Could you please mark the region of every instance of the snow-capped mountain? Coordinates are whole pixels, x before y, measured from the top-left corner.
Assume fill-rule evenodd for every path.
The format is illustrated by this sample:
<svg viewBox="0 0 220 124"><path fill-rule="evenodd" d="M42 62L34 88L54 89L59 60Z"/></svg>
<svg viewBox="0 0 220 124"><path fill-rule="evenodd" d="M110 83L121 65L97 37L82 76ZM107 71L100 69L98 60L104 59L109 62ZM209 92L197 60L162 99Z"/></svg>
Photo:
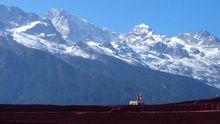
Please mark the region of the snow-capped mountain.
<svg viewBox="0 0 220 124"><path fill-rule="evenodd" d="M74 15L63 10L55 9L50 9L46 14L44 18L51 20L51 21L59 32L63 35L64 39L68 40L72 42L83 41L83 42L88 41L104 42L108 42L117 40L118 34L119 33L114 33L104 28L101 28L92 24L88 22L84 19L81 19L75 15Z"/></svg>
<svg viewBox="0 0 220 124"><path fill-rule="evenodd" d="M169 74L143 67L129 64L114 57L102 55L101 61L96 59L93 60L80 57L69 57L69 63L55 56L41 50L29 48L13 40L10 34L6 35L0 36L0 104L42 104L77 105L81 104L86 105L103 105L110 104L114 105L123 104L128 104L128 101L133 99L137 92L143 92L145 100L148 104L175 102L196 99L214 97L220 93L219 89L214 88L207 85L200 81L187 77ZM82 44L80 46L86 49L86 45Z"/></svg>
<svg viewBox="0 0 220 124"><path fill-rule="evenodd" d="M219 82L220 73L219 40L207 31L186 33L175 36L167 36L155 31L149 26L145 24L137 25L129 34L122 34L113 32L107 29L96 26L74 15L63 10L52 9L42 18L34 14L27 13L15 7L8 7L0 5L0 16L6 19L0 19L0 103L17 103L72 104L126 104L128 100L138 92L142 92L146 95L148 103L163 103L180 101L201 98L214 97L219 94Z"/></svg>
<svg viewBox="0 0 220 124"><path fill-rule="evenodd" d="M65 59L64 55L81 57L89 59L100 59L98 55L108 55L122 60L134 65L142 65L157 70L167 72L173 74L183 75L195 78L201 80L210 85L220 88L220 43L217 38L207 31L203 30L203 31L180 34L176 36L169 36L163 35L153 30L150 26L143 24L137 25L129 34L123 34L115 33L109 30L94 25L74 15L63 10L55 9L50 9L42 19L37 18L37 16L34 18L28 14L21 14L30 21L20 23L16 23L16 26L8 27L7 29L12 35L15 41L28 47L43 50ZM7 16L11 17L12 13L10 13L11 9L7 9ZM8 22L15 22L16 18L5 21ZM21 11L20 13L25 13Z"/></svg>
<svg viewBox="0 0 220 124"><path fill-rule="evenodd" d="M144 24L142 24L135 27L129 34L125 35L123 39L124 39L131 48L141 56L140 59L142 64L148 65L152 69L168 72L174 74L185 75L191 77L208 82L209 84L214 86L219 87L220 77L220 69L219 71L220 63L220 43L217 38L207 31L194 32L181 34L177 36L173 36L171 37L163 35L156 33L148 26Z"/></svg>
<svg viewBox="0 0 220 124"><path fill-rule="evenodd" d="M29 23L33 21L39 20L40 18L39 16L33 13L26 13L19 8L15 7L9 7L2 5L0 5L0 29L16 27L18 27L25 24Z"/></svg>

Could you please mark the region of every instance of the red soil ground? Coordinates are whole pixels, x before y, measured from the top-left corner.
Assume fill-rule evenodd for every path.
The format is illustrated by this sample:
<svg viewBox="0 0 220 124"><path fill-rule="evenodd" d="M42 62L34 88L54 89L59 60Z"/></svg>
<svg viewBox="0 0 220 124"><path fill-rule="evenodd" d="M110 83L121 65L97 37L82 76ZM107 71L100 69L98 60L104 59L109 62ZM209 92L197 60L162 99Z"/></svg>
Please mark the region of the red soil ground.
<svg viewBox="0 0 220 124"><path fill-rule="evenodd" d="M62 124L220 124L220 98L214 98L216 99L202 100L192 101L180 103L176 103L163 105L156 105L134 106L61 106L39 105L0 105L0 124Z"/></svg>

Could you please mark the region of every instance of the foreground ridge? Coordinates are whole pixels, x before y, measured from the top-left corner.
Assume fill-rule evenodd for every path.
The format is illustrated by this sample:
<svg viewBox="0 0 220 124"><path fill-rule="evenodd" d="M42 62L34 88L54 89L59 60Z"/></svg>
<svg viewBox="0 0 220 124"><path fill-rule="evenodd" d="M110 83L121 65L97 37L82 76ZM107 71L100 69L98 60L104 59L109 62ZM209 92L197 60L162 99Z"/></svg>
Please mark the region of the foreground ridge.
<svg viewBox="0 0 220 124"><path fill-rule="evenodd" d="M215 99L203 100L198 100L179 103L175 103L160 105L131 106L85 106L81 105L75 106L66 106L44 105L0 105L0 123L31 123L46 124L53 123L60 124L64 123L68 124L72 123L83 124L99 124L103 123L107 124L116 123L127 123L125 124L134 123L143 123L145 122L153 124L167 123L172 124L176 124L177 122L180 124L190 124L194 123L205 124L212 123L210 124L215 124L219 123L220 119L219 117L220 113L220 98L213 98Z"/></svg>

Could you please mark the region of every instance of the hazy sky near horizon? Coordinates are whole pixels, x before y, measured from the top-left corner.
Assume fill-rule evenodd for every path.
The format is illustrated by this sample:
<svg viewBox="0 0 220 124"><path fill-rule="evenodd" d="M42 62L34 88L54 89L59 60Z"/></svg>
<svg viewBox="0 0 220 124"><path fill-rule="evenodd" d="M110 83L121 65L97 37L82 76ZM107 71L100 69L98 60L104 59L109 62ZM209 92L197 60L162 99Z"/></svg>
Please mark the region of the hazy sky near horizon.
<svg viewBox="0 0 220 124"><path fill-rule="evenodd" d="M130 31L134 26L140 23L144 23L150 26L155 30L161 33L168 35L174 35L185 32L190 32L204 30L204 29L209 31L215 35L220 38L220 0L0 0L0 4L12 6L16 6L28 12L33 12L43 16L45 12L52 8L57 8L66 10L75 14L82 18L83 18L96 25L105 27L117 32L126 33Z"/></svg>

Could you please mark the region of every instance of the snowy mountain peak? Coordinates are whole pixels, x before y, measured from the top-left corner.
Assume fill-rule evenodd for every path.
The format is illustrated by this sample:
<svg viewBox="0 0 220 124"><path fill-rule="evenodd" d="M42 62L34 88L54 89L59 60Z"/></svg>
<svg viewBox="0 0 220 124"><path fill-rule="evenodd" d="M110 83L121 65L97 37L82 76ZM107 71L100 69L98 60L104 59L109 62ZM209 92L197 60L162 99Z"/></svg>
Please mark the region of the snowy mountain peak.
<svg viewBox="0 0 220 124"><path fill-rule="evenodd" d="M220 41L216 38L218 37L216 37L206 30L202 30L202 31L195 32L185 33L178 35L178 38L184 41L185 43L193 45L193 44L196 45L194 44L201 45L214 45L219 44L218 41Z"/></svg>
<svg viewBox="0 0 220 124"><path fill-rule="evenodd" d="M62 9L52 8L47 12L50 13L59 14L64 12L64 10Z"/></svg>
<svg viewBox="0 0 220 124"><path fill-rule="evenodd" d="M58 31L62 34L65 39L68 39L68 37L70 34L70 29L71 31L70 27L69 20L68 16L71 16L64 11L65 10L58 9L53 9L55 8L51 9L46 13L45 18L46 19L52 20L51 21Z"/></svg>
<svg viewBox="0 0 220 124"><path fill-rule="evenodd" d="M0 5L0 23L1 27L9 28L21 26L21 25L26 24L30 22L40 20L40 17L37 15L33 13L27 13L20 9L21 8L15 7L10 7L2 5Z"/></svg>
<svg viewBox="0 0 220 124"><path fill-rule="evenodd" d="M73 42L81 42L81 41L85 42L89 41L104 42L108 42L117 40L119 34L117 34L105 29L92 24L84 20L86 19L82 19L73 14L67 12L63 10L55 9L51 9L46 13L45 18L51 21L58 31L62 34L66 41L67 40Z"/></svg>
<svg viewBox="0 0 220 124"><path fill-rule="evenodd" d="M140 24L134 27L133 31L131 32L138 35L144 34L147 34L151 32L153 32L152 28L149 26L143 23L141 24Z"/></svg>
<svg viewBox="0 0 220 124"><path fill-rule="evenodd" d="M209 32L210 31L205 30L203 30L199 32L199 35L204 37L208 37L213 35Z"/></svg>
<svg viewBox="0 0 220 124"><path fill-rule="evenodd" d="M63 9L51 8L53 9L48 10L47 14L46 12L44 19L45 17L46 19L50 17L54 17L58 18L62 17L66 19L70 19L70 18L74 17L78 19L80 18L76 17L77 16L73 14L68 12Z"/></svg>
<svg viewBox="0 0 220 124"><path fill-rule="evenodd" d="M150 29L150 26L147 25L143 23L140 24L135 27L137 28L141 28Z"/></svg>

